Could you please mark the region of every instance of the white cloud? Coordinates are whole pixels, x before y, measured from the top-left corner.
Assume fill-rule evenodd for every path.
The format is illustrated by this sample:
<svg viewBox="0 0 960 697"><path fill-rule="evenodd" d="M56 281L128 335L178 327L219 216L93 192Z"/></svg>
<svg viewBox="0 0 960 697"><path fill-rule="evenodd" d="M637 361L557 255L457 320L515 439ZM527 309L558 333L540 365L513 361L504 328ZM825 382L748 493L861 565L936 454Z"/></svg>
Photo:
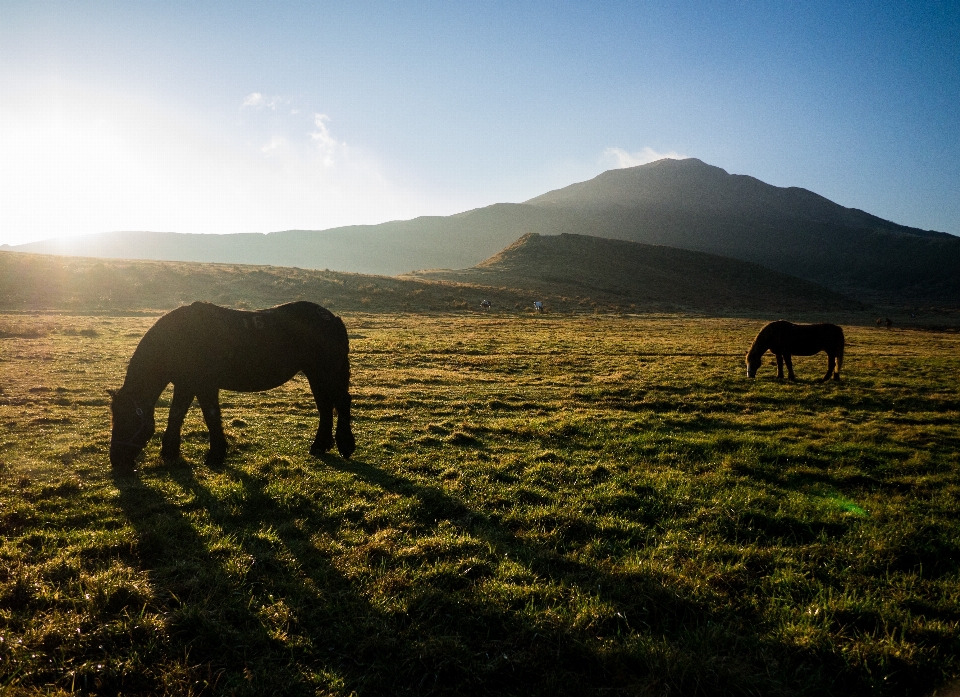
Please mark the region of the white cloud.
<svg viewBox="0 0 960 697"><path fill-rule="evenodd" d="M685 159L689 156L672 151L664 153L659 153L649 147L644 147L640 151L633 153L627 151L619 148L608 148L604 151L603 156L605 160L612 160L617 168L622 168L633 167L649 163L663 159Z"/></svg>
<svg viewBox="0 0 960 697"><path fill-rule="evenodd" d="M286 139L277 135L273 135L265 145L260 148L261 152L268 155L274 154L284 147L287 143Z"/></svg>
<svg viewBox="0 0 960 697"><path fill-rule="evenodd" d="M309 134L311 139L323 157L323 162L325 166L329 167L333 166L335 162L334 158L338 149L345 149L345 144L341 144L331 135L326 122L330 120L327 114L314 114L314 125L318 130Z"/></svg>
<svg viewBox="0 0 960 697"><path fill-rule="evenodd" d="M246 108L252 108L259 109L265 107L271 110L275 110L278 105L287 101L278 96L266 97L261 93L257 92L253 92L245 97L241 105L241 109Z"/></svg>

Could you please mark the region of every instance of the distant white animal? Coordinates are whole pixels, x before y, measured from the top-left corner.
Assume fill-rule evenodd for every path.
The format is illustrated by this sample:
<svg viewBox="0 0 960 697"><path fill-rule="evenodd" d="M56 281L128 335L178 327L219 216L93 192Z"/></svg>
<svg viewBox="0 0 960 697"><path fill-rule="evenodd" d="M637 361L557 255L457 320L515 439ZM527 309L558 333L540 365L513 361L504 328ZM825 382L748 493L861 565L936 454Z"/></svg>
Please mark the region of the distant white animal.
<svg viewBox="0 0 960 697"><path fill-rule="evenodd" d="M481 301L480 305L482 309L486 310L490 309L491 305L490 301L486 299L485 299Z"/></svg>
<svg viewBox="0 0 960 697"><path fill-rule="evenodd" d="M534 307L537 313L543 313L544 309L543 307L543 303L540 301L535 301L534 303Z"/></svg>

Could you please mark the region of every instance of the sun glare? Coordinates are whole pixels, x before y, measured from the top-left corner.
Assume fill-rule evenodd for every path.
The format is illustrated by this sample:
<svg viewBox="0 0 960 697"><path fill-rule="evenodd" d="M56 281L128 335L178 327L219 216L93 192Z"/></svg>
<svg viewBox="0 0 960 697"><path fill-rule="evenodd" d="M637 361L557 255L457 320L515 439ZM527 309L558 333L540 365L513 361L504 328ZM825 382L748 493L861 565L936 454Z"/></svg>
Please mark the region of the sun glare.
<svg viewBox="0 0 960 697"><path fill-rule="evenodd" d="M32 239L114 230L145 230L201 233L266 232L291 228L320 229L359 222L372 223L414 215L413 197L390 182L376 158L337 140L329 119L319 114L291 138L272 132L244 133L237 124L208 124L148 98L85 91L61 86L41 93L35 89L13 99L0 115L0 151L7 166L0 170L0 229L5 230L5 242L14 244Z"/></svg>

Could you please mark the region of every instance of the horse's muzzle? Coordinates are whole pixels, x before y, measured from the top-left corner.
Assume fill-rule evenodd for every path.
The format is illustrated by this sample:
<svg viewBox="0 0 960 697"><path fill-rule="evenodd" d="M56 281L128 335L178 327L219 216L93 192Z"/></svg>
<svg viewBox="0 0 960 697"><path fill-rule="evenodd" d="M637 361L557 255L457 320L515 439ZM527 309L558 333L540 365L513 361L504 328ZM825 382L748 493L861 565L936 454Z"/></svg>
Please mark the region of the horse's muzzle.
<svg viewBox="0 0 960 697"><path fill-rule="evenodd" d="M134 469L136 458L141 449L134 446L121 444L111 444L109 458L114 469L129 470Z"/></svg>

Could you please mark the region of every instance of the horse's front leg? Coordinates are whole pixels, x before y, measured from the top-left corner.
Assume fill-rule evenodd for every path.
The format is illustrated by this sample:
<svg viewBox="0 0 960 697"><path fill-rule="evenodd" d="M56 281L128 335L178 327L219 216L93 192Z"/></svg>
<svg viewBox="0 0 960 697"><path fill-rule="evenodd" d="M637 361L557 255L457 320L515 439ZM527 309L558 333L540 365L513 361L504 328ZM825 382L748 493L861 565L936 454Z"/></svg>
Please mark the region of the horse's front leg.
<svg viewBox="0 0 960 697"><path fill-rule="evenodd" d="M208 466L217 466L222 465L225 459L227 443L223 432L221 410L220 410L218 390L214 388L198 391L197 398L203 414L205 422L208 428L210 441L210 447L205 461Z"/></svg>
<svg viewBox="0 0 960 697"><path fill-rule="evenodd" d="M783 355L776 352L775 356L777 364L777 379L783 379Z"/></svg>
<svg viewBox="0 0 960 697"><path fill-rule="evenodd" d="M194 392L183 385L175 385L169 413L167 427L162 437L161 456L166 460L176 460L180 457L181 437L181 430L186 415L194 399Z"/></svg>
<svg viewBox="0 0 960 697"><path fill-rule="evenodd" d="M827 381L834 375L834 371L836 366L836 357L832 354L828 354L828 367L827 371L825 375L822 379L823 382ZM836 376L839 380L839 371Z"/></svg>
<svg viewBox="0 0 960 697"><path fill-rule="evenodd" d="M315 439L310 448L310 454L318 458L331 449L334 443L333 434L333 412L334 406L333 401L319 379L307 376L319 414L319 423Z"/></svg>
<svg viewBox="0 0 960 697"><path fill-rule="evenodd" d="M790 354L784 354L783 358L788 370L788 379L792 381L796 380L792 364L792 358Z"/></svg>

